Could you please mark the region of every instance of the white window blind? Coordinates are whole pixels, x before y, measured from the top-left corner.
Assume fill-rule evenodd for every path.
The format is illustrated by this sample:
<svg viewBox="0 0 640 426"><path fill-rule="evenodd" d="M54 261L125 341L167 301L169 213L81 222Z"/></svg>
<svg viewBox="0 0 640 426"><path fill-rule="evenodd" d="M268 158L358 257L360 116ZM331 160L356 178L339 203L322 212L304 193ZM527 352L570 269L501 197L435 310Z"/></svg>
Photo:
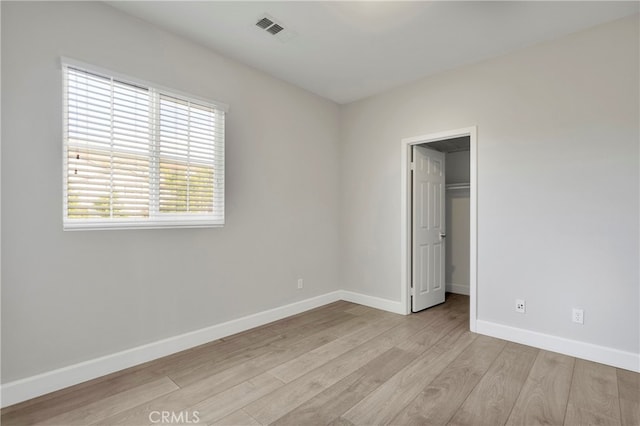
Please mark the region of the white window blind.
<svg viewBox="0 0 640 426"><path fill-rule="evenodd" d="M112 73L94 70L89 67L63 62L64 94L64 229L148 228L173 227L221 226L224 222L224 135L225 105L199 100L128 78L115 77Z"/></svg>

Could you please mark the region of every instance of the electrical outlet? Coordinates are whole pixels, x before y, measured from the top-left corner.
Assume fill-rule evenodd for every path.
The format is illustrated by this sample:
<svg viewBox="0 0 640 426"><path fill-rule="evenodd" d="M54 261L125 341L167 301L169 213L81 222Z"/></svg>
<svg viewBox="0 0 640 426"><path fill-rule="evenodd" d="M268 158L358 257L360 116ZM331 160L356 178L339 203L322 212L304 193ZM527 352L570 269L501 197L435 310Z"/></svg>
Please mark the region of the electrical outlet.
<svg viewBox="0 0 640 426"><path fill-rule="evenodd" d="M580 324L584 324L584 313L583 309L573 308L572 313L572 322Z"/></svg>
<svg viewBox="0 0 640 426"><path fill-rule="evenodd" d="M297 281L297 287L298 289L302 289L303 287L303 279L301 278L300 277Z"/></svg>
<svg viewBox="0 0 640 426"><path fill-rule="evenodd" d="M516 299L516 303L515 308L516 312L521 313L525 313L525 301L521 299Z"/></svg>

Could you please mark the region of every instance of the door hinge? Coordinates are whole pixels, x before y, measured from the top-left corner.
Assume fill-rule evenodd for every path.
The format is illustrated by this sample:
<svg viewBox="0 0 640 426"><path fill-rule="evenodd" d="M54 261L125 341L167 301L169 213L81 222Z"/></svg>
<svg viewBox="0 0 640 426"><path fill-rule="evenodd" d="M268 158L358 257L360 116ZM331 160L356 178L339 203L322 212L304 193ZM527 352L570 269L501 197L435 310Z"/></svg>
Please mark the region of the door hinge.
<svg viewBox="0 0 640 426"><path fill-rule="evenodd" d="M412 286L410 289L410 294L411 296L415 296L415 288Z"/></svg>
<svg viewBox="0 0 640 426"><path fill-rule="evenodd" d="M412 161L410 164L410 170L415 170L415 162Z"/></svg>

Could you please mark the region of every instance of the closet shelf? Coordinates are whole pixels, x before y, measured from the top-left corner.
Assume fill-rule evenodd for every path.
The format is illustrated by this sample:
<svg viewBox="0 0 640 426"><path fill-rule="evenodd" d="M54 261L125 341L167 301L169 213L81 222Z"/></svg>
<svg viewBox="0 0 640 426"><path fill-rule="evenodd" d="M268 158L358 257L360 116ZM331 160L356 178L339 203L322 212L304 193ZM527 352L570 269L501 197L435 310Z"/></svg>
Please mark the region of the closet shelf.
<svg viewBox="0 0 640 426"><path fill-rule="evenodd" d="M468 183L455 183L453 184L448 184L445 186L446 190L457 190L468 189L470 188L470 184Z"/></svg>

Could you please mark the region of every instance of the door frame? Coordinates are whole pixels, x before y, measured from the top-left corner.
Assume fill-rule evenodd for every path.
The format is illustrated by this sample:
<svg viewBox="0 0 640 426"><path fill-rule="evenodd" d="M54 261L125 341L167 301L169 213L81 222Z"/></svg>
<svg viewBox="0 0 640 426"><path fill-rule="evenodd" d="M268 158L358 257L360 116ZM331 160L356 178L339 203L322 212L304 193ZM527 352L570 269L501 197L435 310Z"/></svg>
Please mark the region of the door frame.
<svg viewBox="0 0 640 426"><path fill-rule="evenodd" d="M415 145L466 136L470 137L470 219L469 258L470 311L469 326L471 332L476 332L477 310L477 126L463 128L401 139L401 252L401 304L404 308L406 315L411 313L410 289L411 283L411 209L411 148Z"/></svg>

